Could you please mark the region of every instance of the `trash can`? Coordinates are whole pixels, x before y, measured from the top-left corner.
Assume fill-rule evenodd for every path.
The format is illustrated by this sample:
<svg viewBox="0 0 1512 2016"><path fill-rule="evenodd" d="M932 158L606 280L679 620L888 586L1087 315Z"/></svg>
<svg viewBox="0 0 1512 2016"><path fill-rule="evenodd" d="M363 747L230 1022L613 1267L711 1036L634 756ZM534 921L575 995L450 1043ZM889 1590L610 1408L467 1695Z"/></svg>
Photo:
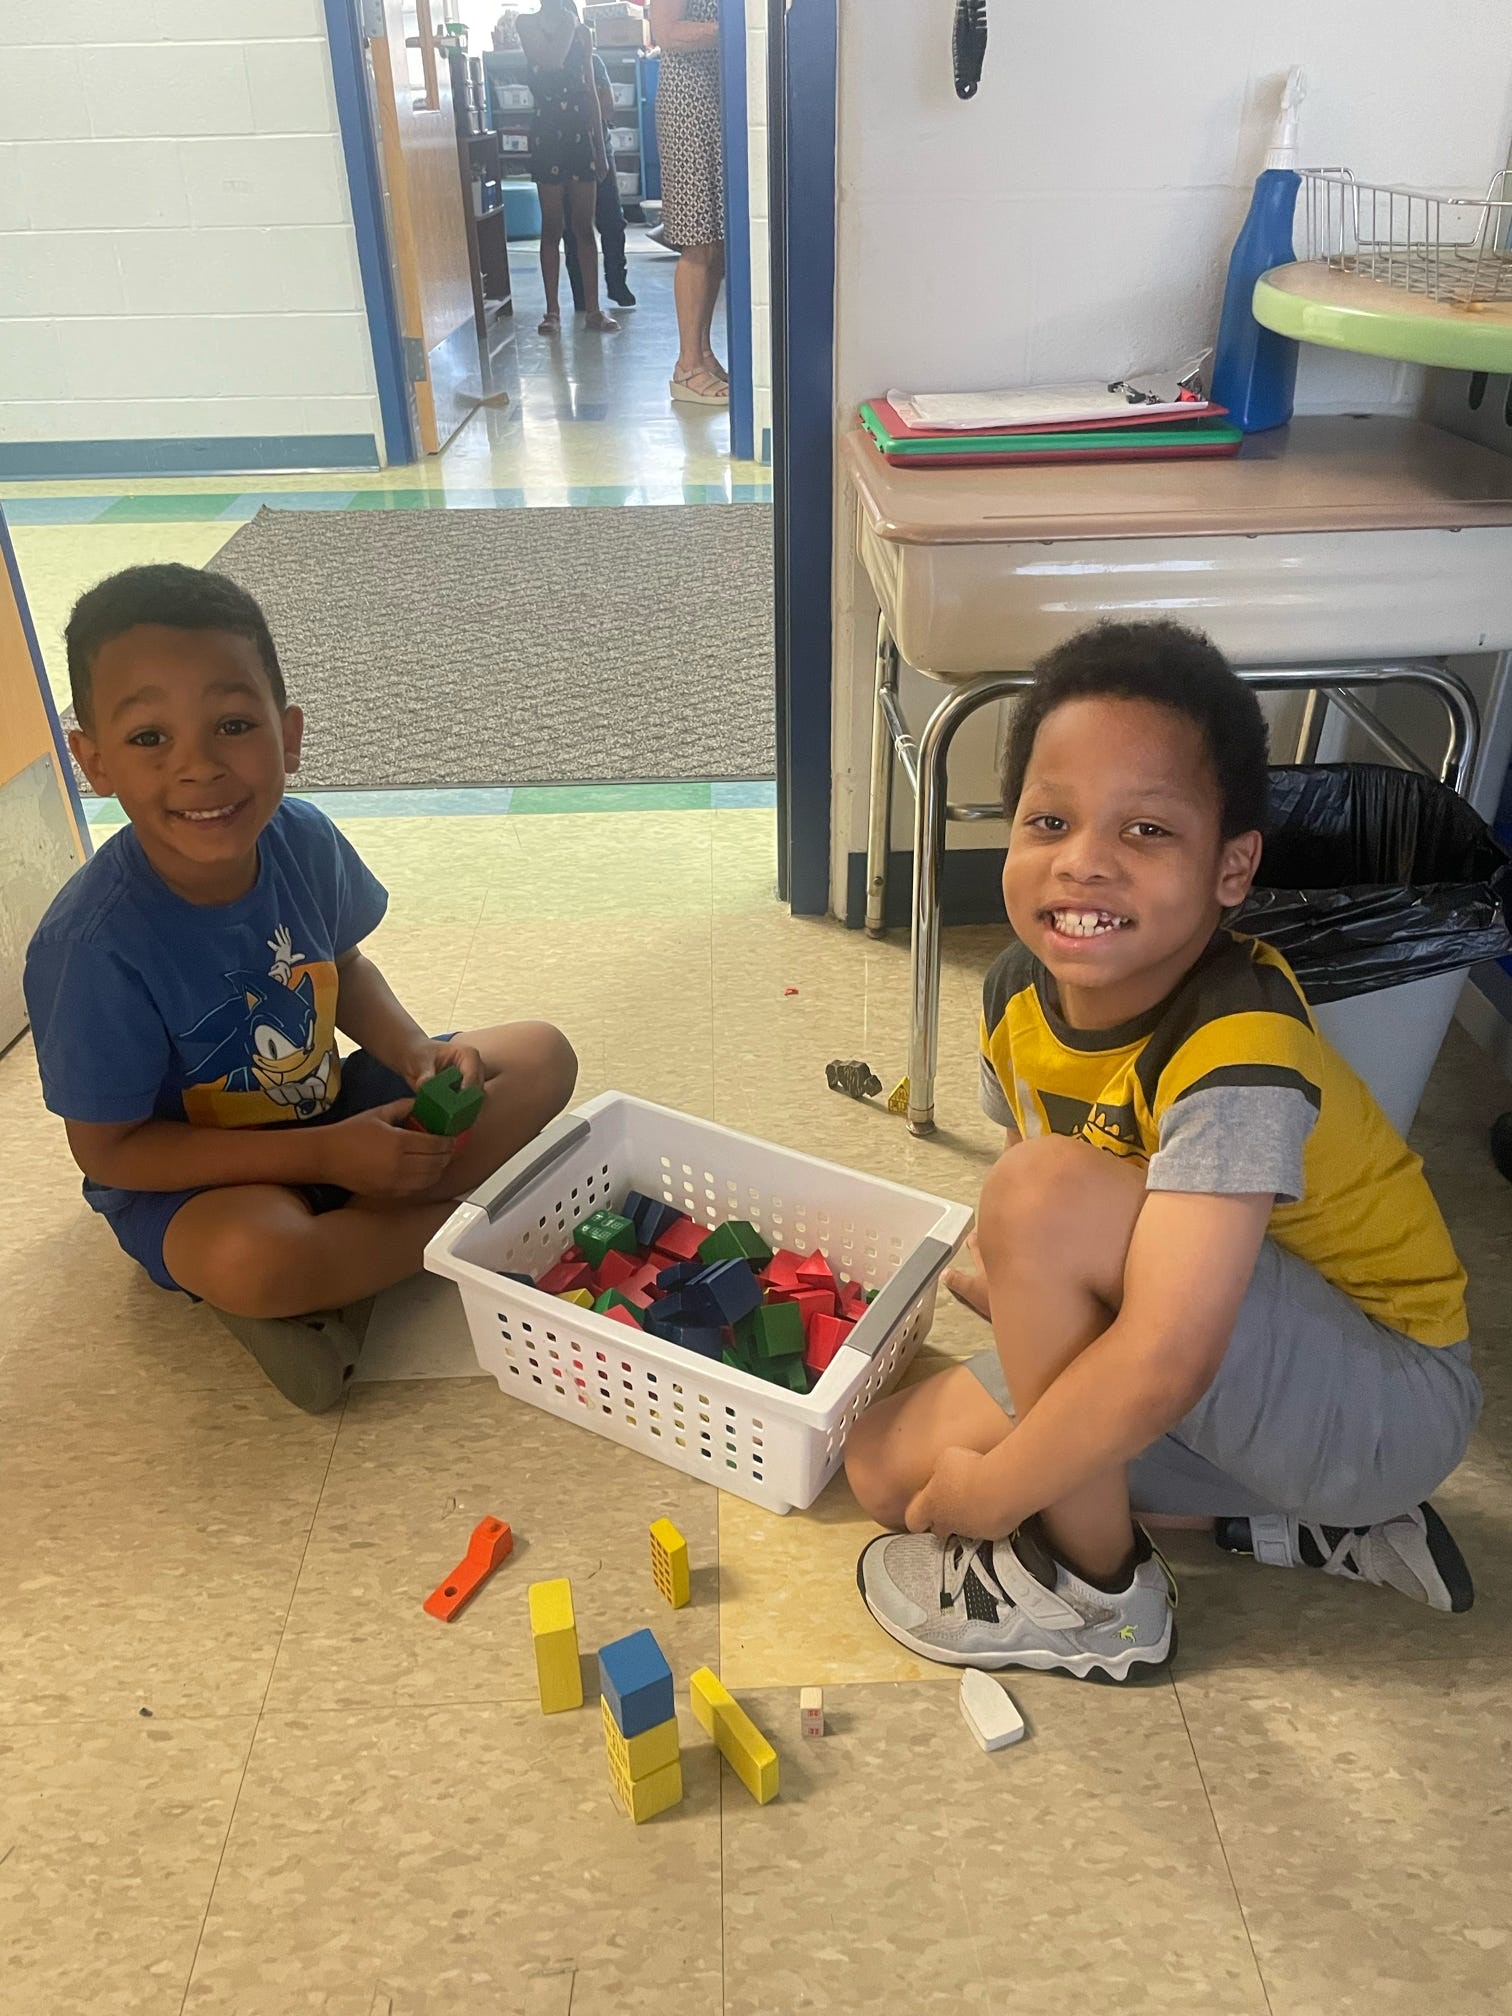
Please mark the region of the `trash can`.
<svg viewBox="0 0 1512 2016"><path fill-rule="evenodd" d="M1389 1118L1404 1134L1411 1123L1458 999L1466 968L1512 951L1507 905L1512 895L1512 859L1480 816L1450 788L1418 772L1382 765L1279 766L1271 771L1271 815L1260 875L1235 925L1275 945L1296 972L1323 1032L1369 1084Z"/></svg>

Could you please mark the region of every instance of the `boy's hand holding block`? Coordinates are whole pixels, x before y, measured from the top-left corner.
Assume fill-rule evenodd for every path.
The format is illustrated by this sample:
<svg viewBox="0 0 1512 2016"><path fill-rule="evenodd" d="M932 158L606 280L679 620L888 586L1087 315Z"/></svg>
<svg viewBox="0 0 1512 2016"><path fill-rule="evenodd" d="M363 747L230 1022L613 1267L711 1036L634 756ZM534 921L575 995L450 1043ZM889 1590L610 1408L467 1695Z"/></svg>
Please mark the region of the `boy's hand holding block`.
<svg viewBox="0 0 1512 2016"><path fill-rule="evenodd" d="M484 1104L485 1092L482 1086L463 1086L461 1068L452 1064L416 1088L413 1113L406 1124L413 1129L444 1137L456 1137L464 1134L475 1122Z"/></svg>

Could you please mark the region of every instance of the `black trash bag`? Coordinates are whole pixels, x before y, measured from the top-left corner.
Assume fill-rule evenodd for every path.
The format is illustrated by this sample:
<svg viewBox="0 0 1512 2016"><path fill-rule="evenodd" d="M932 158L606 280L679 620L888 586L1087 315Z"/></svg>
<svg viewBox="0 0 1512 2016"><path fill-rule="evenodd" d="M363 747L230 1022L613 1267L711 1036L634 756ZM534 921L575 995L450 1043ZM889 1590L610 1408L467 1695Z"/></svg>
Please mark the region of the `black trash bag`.
<svg viewBox="0 0 1512 2016"><path fill-rule="evenodd" d="M1469 967L1512 951L1507 904L1512 900L1512 859L1482 819L1448 787L1418 772L1382 765L1279 766L1271 770L1270 822L1257 883L1234 925L1272 944L1290 963L1311 1002L1318 1005Z"/></svg>

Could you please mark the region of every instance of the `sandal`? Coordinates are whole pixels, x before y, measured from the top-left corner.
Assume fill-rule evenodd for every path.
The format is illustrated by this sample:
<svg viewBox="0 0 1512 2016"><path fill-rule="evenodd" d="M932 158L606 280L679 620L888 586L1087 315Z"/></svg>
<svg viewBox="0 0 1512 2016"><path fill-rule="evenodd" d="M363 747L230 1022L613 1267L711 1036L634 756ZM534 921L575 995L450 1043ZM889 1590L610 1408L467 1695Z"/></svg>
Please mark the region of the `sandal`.
<svg viewBox="0 0 1512 2016"><path fill-rule="evenodd" d="M618 333L622 326L614 317L602 311L596 311L588 315L586 325L588 330L598 333Z"/></svg>
<svg viewBox="0 0 1512 2016"><path fill-rule="evenodd" d="M670 397L675 402L706 406L728 408L729 390L727 383L705 367L700 366L688 374L675 373L669 383Z"/></svg>
<svg viewBox="0 0 1512 2016"><path fill-rule="evenodd" d="M560 336L561 331L561 322L559 313L552 313L548 312L538 325L537 333L543 336L552 337Z"/></svg>
<svg viewBox="0 0 1512 2016"><path fill-rule="evenodd" d="M704 368L713 376L722 382L728 384L729 380L729 374L725 367L711 353L704 359Z"/></svg>

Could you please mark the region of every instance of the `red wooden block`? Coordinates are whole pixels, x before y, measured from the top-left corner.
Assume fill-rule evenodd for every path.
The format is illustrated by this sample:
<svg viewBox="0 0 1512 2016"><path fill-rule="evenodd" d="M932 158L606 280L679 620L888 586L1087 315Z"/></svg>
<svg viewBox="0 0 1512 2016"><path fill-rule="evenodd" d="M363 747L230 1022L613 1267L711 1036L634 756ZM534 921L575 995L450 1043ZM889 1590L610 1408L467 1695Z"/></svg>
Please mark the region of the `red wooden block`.
<svg viewBox="0 0 1512 2016"><path fill-rule="evenodd" d="M509 1525L493 1516L480 1522L473 1531L464 1561L423 1601L423 1610L448 1623L512 1550L512 1534Z"/></svg>
<svg viewBox="0 0 1512 2016"><path fill-rule="evenodd" d="M768 1297L772 1302L793 1302L799 1307L805 1326L817 1315L833 1317L837 1314L834 1291L815 1288L806 1288L794 1291L773 1290Z"/></svg>
<svg viewBox="0 0 1512 2016"><path fill-rule="evenodd" d="M767 1267L760 1273L759 1278L765 1286L776 1290L793 1291L800 1286L801 1269L804 1263L803 1257L787 1249L777 1249Z"/></svg>
<svg viewBox="0 0 1512 2016"><path fill-rule="evenodd" d="M608 1320L620 1323L641 1332L643 1327L630 1312L620 1304L615 1304L608 1310L604 1312Z"/></svg>
<svg viewBox="0 0 1512 2016"><path fill-rule="evenodd" d="M708 1235L709 1228L697 1225L686 1215L676 1220L656 1239L653 1250L665 1256L667 1264L697 1258L699 1246Z"/></svg>
<svg viewBox="0 0 1512 2016"><path fill-rule="evenodd" d="M596 1294L615 1287L622 1287L627 1280L641 1269L644 1264L638 1256L611 1249L595 1271L593 1284Z"/></svg>
<svg viewBox="0 0 1512 2016"><path fill-rule="evenodd" d="M852 1281L844 1281L839 1284L839 1315L850 1322L858 1321L867 1308L865 1292L859 1283Z"/></svg>
<svg viewBox="0 0 1512 2016"><path fill-rule="evenodd" d="M822 1254L816 1252L803 1258L798 1270L799 1281L805 1285L834 1291L836 1287L836 1277L828 1262Z"/></svg>
<svg viewBox="0 0 1512 2016"><path fill-rule="evenodd" d="M854 1326L850 1323L832 1315L817 1314L806 1325L806 1347L803 1360L812 1372L821 1373L827 1368Z"/></svg>
<svg viewBox="0 0 1512 2016"><path fill-rule="evenodd" d="M656 1278L661 1269L661 1262L653 1260L645 1263L634 1273L626 1277L618 1286L624 1295L642 1309L648 1308L661 1297L662 1291L656 1285Z"/></svg>
<svg viewBox="0 0 1512 2016"><path fill-rule="evenodd" d="M592 1270L577 1249L573 1248L539 1278L536 1284L543 1292L552 1295L566 1294L592 1285Z"/></svg>

